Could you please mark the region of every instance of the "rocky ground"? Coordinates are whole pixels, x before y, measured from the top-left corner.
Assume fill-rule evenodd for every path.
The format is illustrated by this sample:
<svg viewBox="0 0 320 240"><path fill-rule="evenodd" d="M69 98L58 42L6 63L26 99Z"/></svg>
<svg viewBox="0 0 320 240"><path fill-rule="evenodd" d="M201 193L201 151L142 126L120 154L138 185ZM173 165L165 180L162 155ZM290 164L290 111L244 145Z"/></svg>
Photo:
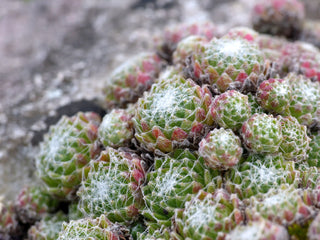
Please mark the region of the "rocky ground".
<svg viewBox="0 0 320 240"><path fill-rule="evenodd" d="M152 49L153 35L159 34L164 27L177 22L209 19L221 25L221 31L234 26L242 25L246 26L250 25L250 7L254 1L240 0L236 1L228 0L176 0L57 0L53 1L39 0L0 0L0 137L0 195L8 199L12 199L23 185L35 180L34 175L34 157L37 152L37 143L42 140L42 135L47 129L49 125L56 122L62 114L72 114L78 111L93 110L102 113L106 110L101 107L101 89L111 70L130 56L146 49ZM319 17L320 5L317 0L307 0L308 17Z"/></svg>

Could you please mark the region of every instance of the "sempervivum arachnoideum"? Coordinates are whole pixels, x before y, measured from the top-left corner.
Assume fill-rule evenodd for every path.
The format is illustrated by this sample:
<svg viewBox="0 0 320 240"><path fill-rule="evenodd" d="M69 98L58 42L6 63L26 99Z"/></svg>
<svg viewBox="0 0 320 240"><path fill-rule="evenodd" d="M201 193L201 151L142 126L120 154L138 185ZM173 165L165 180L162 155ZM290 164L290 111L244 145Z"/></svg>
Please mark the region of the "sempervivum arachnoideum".
<svg viewBox="0 0 320 240"><path fill-rule="evenodd" d="M130 234L128 229L123 226L116 224L114 224L107 219L105 215L102 215L96 218L85 218L77 220L72 220L68 223L64 223L60 232L57 240L85 240L89 239L96 240L113 240L130 239Z"/></svg>
<svg viewBox="0 0 320 240"><path fill-rule="evenodd" d="M231 130L236 131L240 129L244 121L246 121L251 115L251 108L248 100L248 96L244 95L239 92L235 90L230 90L214 98L211 108L211 113L214 120L220 127L233 129Z"/></svg>
<svg viewBox="0 0 320 240"><path fill-rule="evenodd" d="M53 215L47 215L28 230L28 240L55 240L58 238L60 230L61 230L63 223L68 221L69 220L67 215L66 215L61 211Z"/></svg>
<svg viewBox="0 0 320 240"><path fill-rule="evenodd" d="M199 155L205 159L206 165L210 168L220 170L227 170L231 168L237 164L242 156L243 150L241 146L241 142L239 137L237 136L229 129L226 130L222 128L218 129L215 129L209 132L207 136L199 142Z"/></svg>
<svg viewBox="0 0 320 240"><path fill-rule="evenodd" d="M188 56L192 54L197 48L206 43L207 43L208 40L204 37L200 36L192 35L188 37L187 37L179 42L173 54L173 62L175 65L180 64L183 66L187 63L185 62Z"/></svg>
<svg viewBox="0 0 320 240"><path fill-rule="evenodd" d="M240 209L241 203L236 195L229 195L224 189L217 189L214 194L207 193L202 191L195 197L191 201L187 202L184 209L176 211L174 219L175 229L174 227L173 239L186 239L209 240L219 240L224 239L227 233L243 222L244 217Z"/></svg>
<svg viewBox="0 0 320 240"><path fill-rule="evenodd" d="M179 42L184 39L192 35L202 37L210 41L213 37L219 35L218 30L216 25L211 22L207 21L196 21L198 22L185 23L174 25L169 27L164 30L163 35L155 38L155 45L158 53L161 57L170 62L171 60L172 54L175 50Z"/></svg>
<svg viewBox="0 0 320 240"><path fill-rule="evenodd" d="M108 146L116 148L121 147L125 147L129 145L134 135L133 124L132 119L133 115L128 110L122 109L113 109L111 112L105 115L99 127L98 132L98 139L102 142L104 146Z"/></svg>
<svg viewBox="0 0 320 240"><path fill-rule="evenodd" d="M299 236L298 240L299 239L306 239L306 233L309 222L313 217L315 213L315 209L313 207L314 202L313 195L311 191L307 190L298 189L293 186L282 185L281 188L271 189L265 194L257 198L255 196L251 197L249 206L246 209L246 213L247 219L252 220L262 217L276 223L286 226L291 236Z"/></svg>
<svg viewBox="0 0 320 240"><path fill-rule="evenodd" d="M177 150L171 155L155 159L154 170L148 173L147 178L147 184L142 189L146 207L141 213L148 219L146 223L149 227L149 233L153 233L157 229L169 228L171 225L171 219L174 214L175 209L179 209L184 208L184 204L197 194L201 189L207 191L214 191L220 183L221 184L222 180L218 172L206 168L204 162L203 158L199 157L188 150Z"/></svg>
<svg viewBox="0 0 320 240"><path fill-rule="evenodd" d="M82 179L82 169L88 164L90 160L95 158L99 154L100 150L99 144L97 144L98 127L101 121L100 116L94 113L84 113L80 112L72 117L63 116L56 125L51 126L48 134L44 136L44 140L40 145L40 151L36 159L36 167L38 175L46 185L48 192L52 195L63 200L71 200L75 198L75 193Z"/></svg>
<svg viewBox="0 0 320 240"><path fill-rule="evenodd" d="M308 126L312 125L315 122L319 122L320 116L319 118L320 104L320 82L313 82L309 79L308 79L301 75L297 75L293 73L291 73L286 76L285 80L288 82L291 87L292 95L292 99L289 105L289 108L283 114L287 116L292 116L296 118L299 122L301 124Z"/></svg>
<svg viewBox="0 0 320 240"><path fill-rule="evenodd" d="M262 194L267 193L270 189L274 189L278 188L282 184L292 184L298 188L300 173L297 169L296 171L294 162L290 161L285 161L282 154L272 155L264 155L250 154L248 158L244 162L237 166L231 169L225 176L226 179L225 186L229 193L236 193L240 199L247 199L253 196L259 196Z"/></svg>
<svg viewBox="0 0 320 240"><path fill-rule="evenodd" d="M267 220L260 218L259 220L251 221L250 221L245 225L239 225L231 232L226 236L226 240L236 240L234 239L241 240L289 240L289 235L287 230L285 227Z"/></svg>
<svg viewBox="0 0 320 240"><path fill-rule="evenodd" d="M221 92L225 92L229 87L235 84L240 86L237 87L242 87L245 81L246 80L255 85L258 80L258 76L264 71L264 60L263 55L256 45L245 40L239 39L218 39L214 38L213 40L197 49L191 56L191 58L187 65L186 70L190 76L200 84L206 83L211 85L214 84Z"/></svg>
<svg viewBox="0 0 320 240"><path fill-rule="evenodd" d="M304 42L296 42L292 43L288 43L284 45L280 52L281 54L280 58L277 60L283 72L287 73L292 72L304 75L304 76L313 80L320 81L320 54L319 49L312 45Z"/></svg>
<svg viewBox="0 0 320 240"><path fill-rule="evenodd" d="M302 74L308 78L309 78L313 80L320 81L320 52L317 48L316 50L318 50L316 52L310 51L311 52L305 51L303 51L300 56L293 56L292 60L297 62L295 64L293 61L293 66L292 66L295 71ZM297 63L298 61L299 65L297 67Z"/></svg>
<svg viewBox="0 0 320 240"><path fill-rule="evenodd" d="M307 159L308 155L310 139L307 134L307 130L306 126L300 125L297 119L291 116L283 117L279 115L277 118L281 124L281 128L283 140L280 145L279 149L282 153L285 160L293 160L297 162Z"/></svg>
<svg viewBox="0 0 320 240"><path fill-rule="evenodd" d="M104 90L105 100L108 106L111 107L117 106L118 107L123 107L130 103L136 102L139 97L142 96L143 92L149 89L158 75L161 69L163 63L157 55L153 53L143 53L133 58L128 60L114 70L107 82L106 80Z"/></svg>
<svg viewBox="0 0 320 240"><path fill-rule="evenodd" d="M258 113L251 116L242 126L240 132L243 139L244 144L248 150L254 153L273 153L278 152L281 143L283 139L282 135L281 126L280 122L275 118L271 115L263 114L265 113L259 114Z"/></svg>
<svg viewBox="0 0 320 240"><path fill-rule="evenodd" d="M259 87L256 94L257 95L257 99L262 107L267 110L274 113L281 113L283 112L288 108L292 98L291 93L291 88L289 84L285 81L282 79L269 79L262 82Z"/></svg>
<svg viewBox="0 0 320 240"><path fill-rule="evenodd" d="M290 38L296 39L299 35L301 31L303 26L304 14L304 7L302 3L298 0L277 0L265 1L259 0L255 5L252 12L252 18L253 28L259 32L263 33L267 33L273 35L281 35Z"/></svg>
<svg viewBox="0 0 320 240"><path fill-rule="evenodd" d="M173 149L181 147L189 147L198 143L199 139L205 134L207 127L213 124L213 121L209 111L212 100L211 94L209 90L206 86L201 87L196 84L190 79L186 80L181 75L175 75L168 79L165 79L153 85L150 91L145 93L143 97L139 99L135 115L133 119L135 131L135 137L143 148L154 153L160 150L162 152L171 152Z"/></svg>
<svg viewBox="0 0 320 240"><path fill-rule="evenodd" d="M23 188L20 192L16 200L15 205L15 209L19 218L19 220L25 224L31 224L39 220L44 216L49 213L54 211L58 206L58 201L51 196L43 189L39 186L29 186Z"/></svg>
<svg viewBox="0 0 320 240"><path fill-rule="evenodd" d="M105 214L110 221L115 222L129 223L138 218L139 210L143 205L142 193L140 188L145 179L145 168L144 163L138 155L131 153L118 150L109 147L104 151L102 151L98 159L90 162L88 169L85 168L84 179L78 192L77 193L80 198L80 207L82 212L90 216L95 217Z"/></svg>

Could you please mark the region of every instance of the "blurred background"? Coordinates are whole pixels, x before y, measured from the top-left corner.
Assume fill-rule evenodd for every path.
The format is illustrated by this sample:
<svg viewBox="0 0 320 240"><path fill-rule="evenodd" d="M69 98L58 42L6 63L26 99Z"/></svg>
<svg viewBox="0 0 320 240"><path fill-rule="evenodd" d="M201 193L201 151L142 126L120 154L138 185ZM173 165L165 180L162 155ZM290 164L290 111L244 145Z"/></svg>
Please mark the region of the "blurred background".
<svg viewBox="0 0 320 240"><path fill-rule="evenodd" d="M201 20L210 20L219 25L222 32L234 26L250 26L250 8L254 4L253 0L133 0L0 0L0 195L6 199L14 199L22 186L32 181L36 181L34 177L34 157L37 152L37 145L50 124L55 123L62 114L72 114L78 111L94 110L99 112L104 110L99 107L98 100L101 95L101 88L112 70L129 57L147 49L153 50L153 36L159 35L166 26L176 23ZM309 19L320 18L320 0L305 0L307 14Z"/></svg>

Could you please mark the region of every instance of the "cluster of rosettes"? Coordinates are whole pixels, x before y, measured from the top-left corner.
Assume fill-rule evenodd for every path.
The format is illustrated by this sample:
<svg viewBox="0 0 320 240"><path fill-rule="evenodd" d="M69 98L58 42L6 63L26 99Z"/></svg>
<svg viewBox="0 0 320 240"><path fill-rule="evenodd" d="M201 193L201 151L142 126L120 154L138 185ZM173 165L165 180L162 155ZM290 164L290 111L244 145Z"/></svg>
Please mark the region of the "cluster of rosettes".
<svg viewBox="0 0 320 240"><path fill-rule="evenodd" d="M273 62L275 68L281 76L285 77L288 73L292 73L301 74L310 79L314 81L320 81L320 50L311 44L304 42L299 41L293 42L288 41L283 38L277 38L266 35L260 35L255 41L259 46L260 50L264 53L266 59Z"/></svg>
<svg viewBox="0 0 320 240"><path fill-rule="evenodd" d="M319 51L302 42L289 42L283 38L260 34L251 29L240 27L228 30L224 35L217 31L216 25L207 22L186 24L166 30L163 37L156 40L157 53L143 54L125 64L111 74L104 90L108 113L103 118L93 113L79 113L71 117L64 116L46 135L36 158L36 171L46 188L23 190L14 205L0 207L0 238L20 231L18 222L33 225L29 230L29 239L111 239L141 240L154 239L173 240L274 239L318 239L320 234L319 226L320 188L320 134L320 84L317 80ZM285 35L292 37L293 26L292 19L300 19L300 5L294 0L273 0L256 8L261 18L266 16L280 22L278 15L291 8L296 8L292 15L283 14L281 19L291 19L279 29L285 28ZM272 33L281 32L269 24ZM259 26L270 19L259 20ZM61 205L64 213L58 211ZM300 59L295 64L293 59Z"/></svg>

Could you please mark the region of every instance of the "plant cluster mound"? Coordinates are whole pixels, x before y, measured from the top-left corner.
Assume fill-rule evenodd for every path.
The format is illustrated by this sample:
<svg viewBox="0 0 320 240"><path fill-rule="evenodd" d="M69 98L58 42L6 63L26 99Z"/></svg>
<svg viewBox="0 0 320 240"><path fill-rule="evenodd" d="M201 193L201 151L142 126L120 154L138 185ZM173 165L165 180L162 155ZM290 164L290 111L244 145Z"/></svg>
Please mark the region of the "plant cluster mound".
<svg viewBox="0 0 320 240"><path fill-rule="evenodd" d="M209 22L182 24L166 29L161 37L156 38L154 50L129 60L113 72L106 81L103 100L108 107L107 114L101 118L93 112L79 113L71 117L64 116L58 123L52 126L40 146L39 152L35 158L36 171L42 184L22 190L14 204L0 203L0 238L17 237L25 228L29 228L28 239L125 239L129 240L164 239L184 240L261 239L319 239L320 233L320 137L320 51L313 45L300 41L292 41L300 36L305 38L303 6L296 0L274 0L258 4L254 9L254 28L263 33L244 27L233 28L224 33L217 31L217 26ZM281 34L291 39L266 34Z"/></svg>

